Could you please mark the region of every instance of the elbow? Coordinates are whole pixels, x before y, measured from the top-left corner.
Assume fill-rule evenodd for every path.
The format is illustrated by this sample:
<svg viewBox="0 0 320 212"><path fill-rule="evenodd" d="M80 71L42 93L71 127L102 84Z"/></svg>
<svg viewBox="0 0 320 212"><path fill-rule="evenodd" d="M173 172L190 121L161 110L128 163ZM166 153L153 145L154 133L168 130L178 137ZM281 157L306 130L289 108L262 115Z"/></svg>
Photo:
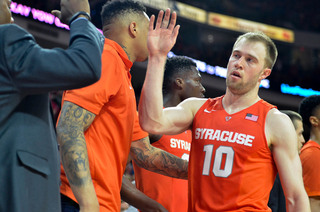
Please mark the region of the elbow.
<svg viewBox="0 0 320 212"><path fill-rule="evenodd" d="M139 109L139 117L138 115L139 119L139 124L142 129L147 132L150 132L148 131L149 129L148 124L146 119L144 118L144 114L140 112L140 107Z"/></svg>
<svg viewBox="0 0 320 212"><path fill-rule="evenodd" d="M97 53L91 55L87 55L87 59L82 64L80 63L78 64L79 72L83 74L82 77L86 83L87 84L89 85L94 83L98 81L100 79L101 75L102 64L101 61L101 55Z"/></svg>
<svg viewBox="0 0 320 212"><path fill-rule="evenodd" d="M94 67L93 68L93 81L96 82L100 79L101 75L101 65L102 67L101 62L101 60L98 61L100 62L95 63Z"/></svg>
<svg viewBox="0 0 320 212"><path fill-rule="evenodd" d="M139 118L139 122L142 129L147 132L153 134L157 134L155 129L157 128L151 123L146 120L145 120L140 117Z"/></svg>
<svg viewBox="0 0 320 212"><path fill-rule="evenodd" d="M87 78L85 80L88 82L85 84L90 85L95 83L100 80L101 74L101 63L100 63L89 67L90 71L90 75L88 74L87 73Z"/></svg>
<svg viewBox="0 0 320 212"><path fill-rule="evenodd" d="M151 134L155 134L155 135L159 134L163 134L162 131L158 130L161 128L156 126L155 126L151 124L142 124L141 127L143 130Z"/></svg>
<svg viewBox="0 0 320 212"><path fill-rule="evenodd" d="M161 118L153 116L148 115L150 114L145 113L143 109L139 107L139 123L142 129L147 132L153 134L163 134L162 130L161 132L162 127L162 123Z"/></svg>
<svg viewBox="0 0 320 212"><path fill-rule="evenodd" d="M150 130L152 129L147 125L149 124L147 124L143 121L139 120L141 128L145 131L151 133Z"/></svg>

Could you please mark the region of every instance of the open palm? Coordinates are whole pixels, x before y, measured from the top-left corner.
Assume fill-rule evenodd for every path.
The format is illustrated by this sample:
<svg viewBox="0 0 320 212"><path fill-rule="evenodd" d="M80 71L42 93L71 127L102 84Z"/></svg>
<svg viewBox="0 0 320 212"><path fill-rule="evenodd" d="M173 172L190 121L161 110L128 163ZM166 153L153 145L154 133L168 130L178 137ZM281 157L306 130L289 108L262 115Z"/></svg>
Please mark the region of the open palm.
<svg viewBox="0 0 320 212"><path fill-rule="evenodd" d="M160 55L162 56L167 55L170 50L171 50L175 43L177 38L180 26L176 24L177 15L174 11L171 16L171 21L170 18L170 9L167 9L164 17L163 19L164 11L161 10L158 15L155 28L154 30L154 26L155 16L153 15L151 16L149 26L148 38L147 43L150 56L151 55Z"/></svg>

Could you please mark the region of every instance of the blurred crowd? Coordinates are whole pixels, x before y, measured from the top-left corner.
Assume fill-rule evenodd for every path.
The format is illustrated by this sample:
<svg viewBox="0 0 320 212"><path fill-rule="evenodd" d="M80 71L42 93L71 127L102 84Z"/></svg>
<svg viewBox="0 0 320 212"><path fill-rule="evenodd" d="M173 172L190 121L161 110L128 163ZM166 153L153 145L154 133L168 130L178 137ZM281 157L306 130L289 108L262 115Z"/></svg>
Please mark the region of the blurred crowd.
<svg viewBox="0 0 320 212"><path fill-rule="evenodd" d="M319 26L320 17L316 16L318 9L320 5L320 2L316 0L303 1L293 0L285 0L279 1L275 0L263 1L234 0L205 0L201 1L185 0L179 0L179 2L187 3L196 7L204 9L210 11L241 18L264 23L277 26L289 28L293 30L303 30L307 31L320 32L320 24Z"/></svg>
<svg viewBox="0 0 320 212"><path fill-rule="evenodd" d="M203 1L183 0L179 1L209 11L210 11L241 18L287 28L294 30L300 30L314 32L320 32L320 17L316 11L320 6L320 1L296 1L298 0L291 1L287 0L279 1L274 0L270 1L226 0L207 0ZM279 91L281 82L292 86L297 85L303 88L311 88L315 90L320 90L320 85L317 81L316 76L320 69L320 49L314 49L290 45L279 42L277 44L279 52L278 60L273 70L273 73L270 78L272 90ZM202 28L193 22L189 22L189 26L183 26L190 29L180 33L177 43L173 49L174 54L185 55L205 62L211 65L225 67L230 53L231 46L222 45L217 42L210 44L202 42L195 35L201 34ZM35 7L49 12L53 9L59 9L59 0L44 1L40 0L32 0L32 2L24 0L14 0L16 2ZM96 26L101 28L100 12L101 8L105 1L99 0L90 0L92 21ZM212 32L213 36L216 33Z"/></svg>

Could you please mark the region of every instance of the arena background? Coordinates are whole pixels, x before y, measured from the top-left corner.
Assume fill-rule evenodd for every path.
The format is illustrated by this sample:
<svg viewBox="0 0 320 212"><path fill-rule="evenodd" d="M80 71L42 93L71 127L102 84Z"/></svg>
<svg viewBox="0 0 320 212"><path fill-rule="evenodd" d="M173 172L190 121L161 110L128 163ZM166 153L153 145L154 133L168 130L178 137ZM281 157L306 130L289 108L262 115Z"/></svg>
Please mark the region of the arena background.
<svg viewBox="0 0 320 212"><path fill-rule="evenodd" d="M172 52L178 55L185 55L197 60L201 68L204 85L206 89L206 97L215 97L225 93L225 80L222 76L220 68L226 66L235 39L245 31L262 30L272 37L278 48L279 56L269 80L268 88L261 88L259 95L266 100L278 106L279 109L289 109L297 111L300 101L306 96L313 94L320 94L319 74L320 70L320 16L317 11L320 7L320 1L314 0L299 1L295 0L276 0L260 1L238 0L203 0L199 1L185 0L176 1L160 0L140 0L147 8L148 15L157 14L159 10L169 7L178 12L178 23L181 27L177 42ZM47 48L59 47L66 48L69 41L68 30L48 15L52 9L59 9L59 0L12 0L11 9L16 23L32 33L40 45ZM145 74L146 62L135 64L132 69L133 82L138 98ZM101 30L100 12L105 0L90 0L92 21Z"/></svg>

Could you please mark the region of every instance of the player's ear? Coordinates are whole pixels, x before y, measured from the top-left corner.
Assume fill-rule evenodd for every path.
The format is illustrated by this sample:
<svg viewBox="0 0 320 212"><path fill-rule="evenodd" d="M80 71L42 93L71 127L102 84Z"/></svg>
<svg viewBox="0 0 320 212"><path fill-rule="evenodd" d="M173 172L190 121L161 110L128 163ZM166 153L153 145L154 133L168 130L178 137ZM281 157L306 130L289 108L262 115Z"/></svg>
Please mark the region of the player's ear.
<svg viewBox="0 0 320 212"><path fill-rule="evenodd" d="M313 127L315 127L319 126L319 119L315 116L310 116L309 119L310 122Z"/></svg>
<svg viewBox="0 0 320 212"><path fill-rule="evenodd" d="M182 78L176 78L175 81L175 86L176 86L180 89L182 89L184 85L184 82Z"/></svg>
<svg viewBox="0 0 320 212"><path fill-rule="evenodd" d="M265 68L262 72L259 78L260 81L267 78L271 73L271 69L269 68Z"/></svg>
<svg viewBox="0 0 320 212"><path fill-rule="evenodd" d="M137 23L133 21L134 22L131 22L128 29L129 31L130 36L134 38L137 36Z"/></svg>

